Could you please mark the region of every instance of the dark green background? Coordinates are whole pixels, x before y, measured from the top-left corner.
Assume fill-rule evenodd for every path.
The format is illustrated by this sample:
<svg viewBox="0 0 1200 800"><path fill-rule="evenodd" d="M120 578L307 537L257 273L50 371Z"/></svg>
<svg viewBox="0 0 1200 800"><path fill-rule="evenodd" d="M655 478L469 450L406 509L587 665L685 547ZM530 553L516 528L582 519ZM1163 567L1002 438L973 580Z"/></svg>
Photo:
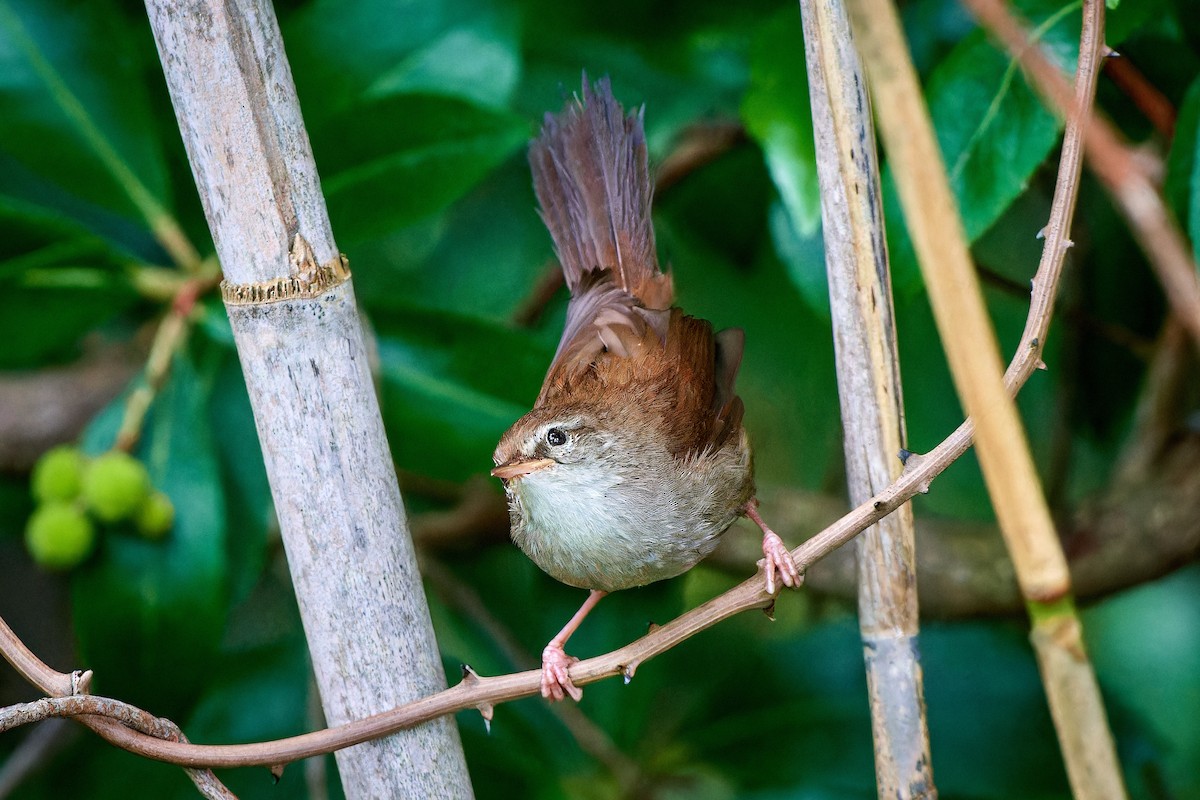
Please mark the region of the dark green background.
<svg viewBox="0 0 1200 800"><path fill-rule="evenodd" d="M616 95L630 106L644 103L652 159L661 159L692 124L740 120L748 138L662 194L655 205L659 242L687 311L748 334L741 386L762 484L841 492L842 457L799 14L792 3L687 2L576 4L536 0L283 1L277 9L339 246L351 257L357 294L378 338L383 413L399 468L454 485L486 473L497 437L532 401L557 340L566 299L559 293L541 323L523 330L511 321L552 257L531 193L523 146L541 118L577 90L581 71L611 76ZM40 577L25 560L19 537L30 509L25 475L0 479L0 555L11 578L0 584L0 611L59 668L95 668L96 689L177 720L195 742L252 741L311 728L309 670L237 359L220 302L210 297L149 418L139 454L179 508L177 530L161 545L110 532L87 565L69 576ZM34 370L72 360L87 342L128 339L164 309L135 291L137 270L171 262L150 233L137 190L174 216L206 255L212 250L142 7L126 0L0 0L0 370ZM639 768L644 798L873 798L875 790L860 644L851 607L804 593L780 601L777 623L749 614L708 631L640 669L629 687L613 681L589 687L581 708ZM904 19L977 261L990 273L986 297L1006 353L1020 334L1052 187L1059 125L954 1L905 2ZM1020 404L1043 476L1061 510L1104 487L1125 436L1164 303L1144 260L1098 186L1085 176L1063 304L1129 334L1119 340L1088 324L1059 321ZM936 780L945 799L1066 798L1069 792L1022 619L925 623L921 639ZM1085 608L1084 622L1132 796L1156 800L1200 798L1200 571L1191 568ZM474 712L458 719L477 793L484 798L616 797L619 788L610 770L585 754L539 698L498 707L490 736ZM1121 0L1107 36L1182 112L1166 178L1179 217L1193 234L1200 228L1196 161L1198 9L1186 0ZM884 175L911 449L922 452L939 442L961 419L888 173ZM467 582L528 654L536 654L582 597L551 581L507 543L436 556L457 580ZM193 797L182 772L128 755L81 734L15 793L23 798ZM571 643L584 656L617 646L740 579L704 565L682 578L607 599ZM532 656L513 664L480 622L432 587L430 599L449 675L464 661L486 675L533 667ZM991 518L977 466L968 455L915 504L918 517ZM1020 4L1059 63L1074 63L1079 6L1032 0ZM305 796L305 766L293 764L276 787L264 769L222 774L242 798ZM1124 94L1102 78L1100 102L1133 139L1167 150ZM93 422L83 440L93 452L109 448L122 410L119 400ZM15 676L2 676L0 702L34 698ZM416 490L405 497L414 512L439 506ZM0 736L0 760L30 733ZM330 795L339 796L332 758L325 759Z"/></svg>

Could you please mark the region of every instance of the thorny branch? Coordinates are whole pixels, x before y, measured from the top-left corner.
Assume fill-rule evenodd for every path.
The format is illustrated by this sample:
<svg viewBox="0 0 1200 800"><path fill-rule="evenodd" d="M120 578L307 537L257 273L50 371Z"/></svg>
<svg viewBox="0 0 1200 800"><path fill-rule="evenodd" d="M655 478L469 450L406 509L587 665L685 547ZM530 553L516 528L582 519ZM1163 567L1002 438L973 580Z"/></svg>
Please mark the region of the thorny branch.
<svg viewBox="0 0 1200 800"><path fill-rule="evenodd" d="M238 745L198 745L149 735L103 714L103 698L70 697L71 702L49 703L41 708L85 715L74 717L115 745L146 757L191 768L206 767L271 766L327 753L404 729L467 708L489 709L493 705L538 693L540 676L537 670L492 677L480 677L464 667L464 679L454 687L376 715L331 728L277 741ZM769 609L776 599L765 591L762 579L757 575L621 648L577 663L571 669L573 681L580 686L618 675L631 677L642 663L723 620L749 609ZM889 487L791 551L802 572L916 495L927 492L932 481L971 446L974 424L968 419L930 453L908 456L904 473ZM1054 247L1049 244L1035 279L1025 336L1005 375L1008 391L1015 393L1041 364L1040 354L1056 296L1065 241ZM75 692L71 675L57 672L37 659L0 619L0 651L26 679L46 693L61 697ZM1065 235L1066 225L1050 225L1047 236ZM0 719L29 712L17 708L0 710ZM971 0L976 7L989 5L992 0ZM1070 107L1069 90L1063 107Z"/></svg>

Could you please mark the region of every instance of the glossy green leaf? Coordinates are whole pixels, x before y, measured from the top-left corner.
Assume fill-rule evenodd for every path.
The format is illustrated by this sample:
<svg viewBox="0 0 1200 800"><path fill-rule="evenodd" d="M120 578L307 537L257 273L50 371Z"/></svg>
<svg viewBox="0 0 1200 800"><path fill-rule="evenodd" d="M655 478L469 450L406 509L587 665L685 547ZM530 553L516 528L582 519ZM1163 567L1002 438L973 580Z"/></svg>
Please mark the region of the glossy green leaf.
<svg viewBox="0 0 1200 800"><path fill-rule="evenodd" d="M983 234L1024 190L1057 141L1061 124L1044 106L1026 82L1013 58L998 49L981 30L966 37L933 71L926 87L926 98L944 162L968 239L971 243ZM1057 65L1072 70L1078 51L1079 3L1064 5L1036 0L1023 10L1035 23L1035 36ZM898 294L910 294L920 286L919 272L907 233L890 169L884 169L884 204L894 288Z"/></svg>
<svg viewBox="0 0 1200 800"><path fill-rule="evenodd" d="M508 100L516 84L519 70L515 27L512 23L504 25L495 24L484 28L458 27L451 29L409 55L404 60L381 75L367 90L368 98L407 93L436 93L456 96L487 106L501 106Z"/></svg>
<svg viewBox="0 0 1200 800"><path fill-rule="evenodd" d="M69 8L28 0L5 0L0 5L0 135L0 154L13 158L48 183L87 204L99 206L143 223L160 215L168 196L167 171L147 90L146 54L151 53L148 27L129 25L119 5L108 0L69 3ZM0 178L0 194L18 193L35 200L29 186Z"/></svg>
<svg viewBox="0 0 1200 800"><path fill-rule="evenodd" d="M0 368L30 368L41 362L61 360L74 355L77 342L83 335L129 307L137 299L123 272L119 260L106 243L71 222L25 204L0 199L0 342Z"/></svg>
<svg viewBox="0 0 1200 800"><path fill-rule="evenodd" d="M314 153L322 171L322 182L335 232L343 244L386 233L445 209L515 151L525 140L530 132L526 121L504 112L492 111L457 100L432 96L396 95L357 106L312 133ZM353 125L357 136L348 138L344 131ZM369 118L370 125L353 124Z"/></svg>
<svg viewBox="0 0 1200 800"><path fill-rule="evenodd" d="M522 153L515 154L439 217L416 223L387 236L375 238L355 249L355 295L372 310L405 309L416 306L502 322L509 321L549 270L555 269L550 238L538 215L528 167ZM562 325L554 331L550 313L539 334L552 352Z"/></svg>
<svg viewBox="0 0 1200 800"><path fill-rule="evenodd" d="M772 204L768 219L775 250L788 269L788 273L810 309L826 318L830 317L830 308L828 275L825 267L824 248L819 228L807 235L797 230L794 217L782 202Z"/></svg>
<svg viewBox="0 0 1200 800"><path fill-rule="evenodd" d="M810 237L820 225L820 192L817 179L815 148L805 62L803 34L798 11L794 8L785 8L773 16L757 35L752 46L750 83L740 112L749 133L761 146L771 175L792 221L793 228L803 237Z"/></svg>
<svg viewBox="0 0 1200 800"><path fill-rule="evenodd" d="M298 91L309 124L321 125L332 115L338 115L366 99L404 93L420 93L458 97L485 106L503 106L510 97L520 73L516 19L511 6L489 0L437 0L423 3L410 0L365 0L351 3L317 0L286 20L282 28L290 52L320 53L320 57L295 59L292 64Z"/></svg>
<svg viewBox="0 0 1200 800"><path fill-rule="evenodd" d="M186 354L175 358L171 380L165 385L149 419L138 454L148 467L154 486L169 494L176 507L176 524L164 540L152 542L116 529L107 531L97 558L72 580L72 611L86 664L96 672L96 690L172 716L188 706L205 681L224 625L226 609L225 513L212 432L205 417L210 393L209 379L196 371ZM121 400L102 416L85 437L87 449L94 452L110 447L114 421L120 418Z"/></svg>
<svg viewBox="0 0 1200 800"><path fill-rule="evenodd" d="M775 6L759 1L706 7L701 4L649 4L628 0L605 5L605 14L597 14L587 5L541 0L523 3L526 53L523 80L514 99L515 108L535 119L563 108L564 102L579 92L583 71L593 80L609 76L616 96L629 110L643 104L654 112L646 115L645 126L652 158L668 152L683 130L701 120L736 118L748 77L746 43Z"/></svg>
<svg viewBox="0 0 1200 800"><path fill-rule="evenodd" d="M496 323L414 310L390 313L376 318L384 414L393 451L399 467L434 477L461 479L491 469L491 454L504 431L531 407L553 352L546 349L530 335Z"/></svg>
<svg viewBox="0 0 1200 800"><path fill-rule="evenodd" d="M980 32L970 36L936 69L930 79L927 94L934 126L969 239L973 240L985 231L1025 188L1035 169L1042 163L1058 138L1059 123L1042 105L1023 78L1013 58L1000 51ZM1038 41L1058 65L1070 69L1076 57L1078 30L1078 5L1055 6L1056 11L1038 23L1035 32Z"/></svg>

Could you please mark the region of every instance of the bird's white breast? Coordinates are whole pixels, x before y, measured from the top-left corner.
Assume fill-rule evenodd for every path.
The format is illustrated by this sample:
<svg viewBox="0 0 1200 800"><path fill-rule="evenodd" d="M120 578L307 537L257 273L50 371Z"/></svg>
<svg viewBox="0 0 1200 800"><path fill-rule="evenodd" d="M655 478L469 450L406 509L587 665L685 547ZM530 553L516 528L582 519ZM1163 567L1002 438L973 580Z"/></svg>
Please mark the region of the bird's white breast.
<svg viewBox="0 0 1200 800"><path fill-rule="evenodd" d="M508 486L514 541L545 571L562 582L582 588L613 591L672 577L685 571L709 554L740 511L733 496L749 478L748 464L729 463L730 476L704 475L696 466L669 458L660 463L613 470L611 461L594 467L582 464L556 465L514 481Z"/></svg>

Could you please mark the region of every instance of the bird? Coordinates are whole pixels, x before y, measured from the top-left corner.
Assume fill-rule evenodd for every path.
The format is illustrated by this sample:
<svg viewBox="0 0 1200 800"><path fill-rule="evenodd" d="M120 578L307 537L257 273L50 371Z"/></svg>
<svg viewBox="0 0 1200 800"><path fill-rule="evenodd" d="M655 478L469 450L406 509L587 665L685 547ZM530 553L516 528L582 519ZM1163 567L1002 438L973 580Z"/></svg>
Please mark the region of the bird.
<svg viewBox="0 0 1200 800"><path fill-rule="evenodd" d="M542 652L541 695L551 701L583 697L568 671L578 659L566 655L564 644L605 594L674 577L692 568L715 548L722 534L742 515L761 527L767 591L776 594L776 574L784 586L799 586L801 575L788 549L757 512L751 445L743 423L744 406L734 387L744 348L744 333L737 328L715 332L710 322L684 314L675 304L673 277L660 268L651 216L652 194L642 107L627 115L614 95L607 76L592 84L584 73L582 92L557 115L548 113L528 152L536 197L570 293L563 334L533 407L504 433L494 453L492 475L502 479L508 503L512 540L537 566L562 583L590 591L585 603Z"/></svg>

